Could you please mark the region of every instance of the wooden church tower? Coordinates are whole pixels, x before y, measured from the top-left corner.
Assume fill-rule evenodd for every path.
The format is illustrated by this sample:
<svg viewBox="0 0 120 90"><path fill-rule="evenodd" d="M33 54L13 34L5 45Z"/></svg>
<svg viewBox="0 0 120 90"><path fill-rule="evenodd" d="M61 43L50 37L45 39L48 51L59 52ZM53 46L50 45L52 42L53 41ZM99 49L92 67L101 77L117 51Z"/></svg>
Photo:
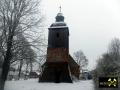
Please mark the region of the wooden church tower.
<svg viewBox="0 0 120 90"><path fill-rule="evenodd" d="M61 10L57 15L56 18L56 22L51 25L49 29L48 41L47 56L46 61L43 66L43 71L39 78L39 82L57 82L55 83L63 82L67 82L72 83L72 77L73 75L78 78L79 78L79 66L73 59L69 54L69 31L68 27L64 21L64 17L62 13L61 14Z"/></svg>

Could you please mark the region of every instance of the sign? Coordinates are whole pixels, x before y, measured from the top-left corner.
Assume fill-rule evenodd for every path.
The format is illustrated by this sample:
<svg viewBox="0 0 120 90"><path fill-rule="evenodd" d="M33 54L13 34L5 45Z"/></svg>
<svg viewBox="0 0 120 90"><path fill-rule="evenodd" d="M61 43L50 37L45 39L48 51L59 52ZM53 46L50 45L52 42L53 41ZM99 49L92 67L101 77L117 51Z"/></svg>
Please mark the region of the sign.
<svg viewBox="0 0 120 90"><path fill-rule="evenodd" d="M99 77L99 88L118 88L118 77Z"/></svg>

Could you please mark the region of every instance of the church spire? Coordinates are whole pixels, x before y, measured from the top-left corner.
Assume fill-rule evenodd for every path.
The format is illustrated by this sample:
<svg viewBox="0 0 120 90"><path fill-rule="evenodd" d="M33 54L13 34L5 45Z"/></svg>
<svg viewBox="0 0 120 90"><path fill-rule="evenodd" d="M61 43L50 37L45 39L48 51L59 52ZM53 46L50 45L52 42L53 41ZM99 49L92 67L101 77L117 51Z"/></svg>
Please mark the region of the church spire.
<svg viewBox="0 0 120 90"><path fill-rule="evenodd" d="M64 17L62 13L61 12L61 5L60 8L59 6L60 10L56 17L56 22L64 22Z"/></svg>

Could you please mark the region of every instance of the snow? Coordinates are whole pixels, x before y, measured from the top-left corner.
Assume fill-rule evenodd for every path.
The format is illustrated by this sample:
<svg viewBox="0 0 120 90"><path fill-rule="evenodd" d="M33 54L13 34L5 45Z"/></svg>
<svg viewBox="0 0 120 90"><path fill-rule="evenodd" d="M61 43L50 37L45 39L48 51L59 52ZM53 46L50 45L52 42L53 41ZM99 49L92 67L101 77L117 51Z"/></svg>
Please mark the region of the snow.
<svg viewBox="0 0 120 90"><path fill-rule="evenodd" d="M38 79L29 79L31 80L26 80L12 81L7 81L5 86L5 90L95 90L93 89L94 85L93 87L93 81L91 80L82 81L71 83L38 83Z"/></svg>
<svg viewBox="0 0 120 90"><path fill-rule="evenodd" d="M52 26L54 27L49 27L52 28L69 28L66 26Z"/></svg>

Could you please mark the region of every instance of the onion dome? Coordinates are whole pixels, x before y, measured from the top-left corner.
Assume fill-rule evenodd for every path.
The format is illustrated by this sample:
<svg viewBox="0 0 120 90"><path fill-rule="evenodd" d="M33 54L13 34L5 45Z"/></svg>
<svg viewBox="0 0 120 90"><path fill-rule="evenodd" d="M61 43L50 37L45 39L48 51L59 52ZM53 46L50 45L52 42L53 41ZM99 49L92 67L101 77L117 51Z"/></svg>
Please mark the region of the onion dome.
<svg viewBox="0 0 120 90"><path fill-rule="evenodd" d="M55 23L51 23L53 24L49 27L54 28L58 28L67 27L66 23L64 21L64 17L62 13L61 12L57 14L56 18L56 22Z"/></svg>
<svg viewBox="0 0 120 90"><path fill-rule="evenodd" d="M56 22L64 22L64 17L62 13L61 12L57 14L56 18Z"/></svg>
<svg viewBox="0 0 120 90"><path fill-rule="evenodd" d="M56 20L56 22L55 23L51 23L53 24L49 27L52 28L63 28L67 27L66 23L64 21L64 17L62 13L61 12L61 5L60 7L60 11L55 18Z"/></svg>

